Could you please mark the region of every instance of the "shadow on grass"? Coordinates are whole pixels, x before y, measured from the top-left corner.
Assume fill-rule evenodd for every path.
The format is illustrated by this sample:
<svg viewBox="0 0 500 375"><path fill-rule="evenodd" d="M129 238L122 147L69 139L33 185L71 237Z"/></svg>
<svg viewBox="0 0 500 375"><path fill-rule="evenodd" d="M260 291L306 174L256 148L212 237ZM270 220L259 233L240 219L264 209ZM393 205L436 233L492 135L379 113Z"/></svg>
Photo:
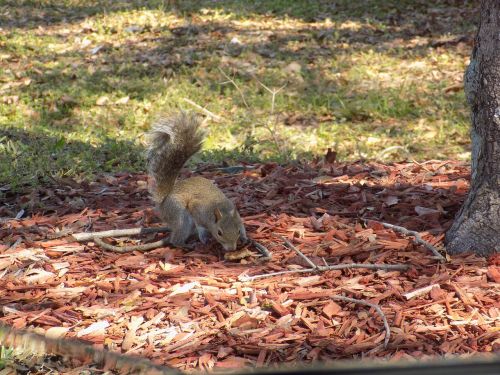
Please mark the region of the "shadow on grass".
<svg viewBox="0 0 500 375"><path fill-rule="evenodd" d="M206 85L214 95L230 93L237 98L234 87L219 85L223 78L219 72L218 66L235 73L236 80L247 82L252 80L252 73L246 71L245 61L256 56L262 60L255 64L271 65L275 69L262 75L267 84L279 86L290 80L290 75L276 75L274 70L285 64L298 60L306 67L300 74L302 82L295 87L304 106L317 105L318 101L327 106L332 102L340 103L361 102L370 96L382 109L387 101L405 101L398 89L381 92L377 89L349 87L350 97L345 97L345 85L326 77L323 67L315 67L319 61L323 61L352 53L359 53L370 49L371 43L365 38L348 51L340 52L332 50L331 45L324 45L314 37L318 34L330 35L338 30L318 28L312 32L292 28L288 32L273 36L265 40L246 44L241 54L228 63L222 62L228 53L222 40L228 39L231 34L251 35L259 31L251 28L239 29L221 23L213 22L199 27L176 28L175 36L170 29L146 46L141 39L116 46L103 45L95 55L90 55L89 51L76 50L56 55L57 64L48 66L55 56L49 52L39 52L33 64L36 68L26 71L34 84L19 89L33 98L40 98L45 109L57 104L66 94L77 101L62 106L93 105L96 98L105 94L128 96L139 101L149 100L169 87L166 81L173 77L192 74L202 65L209 73L201 82L194 74L189 83L195 86ZM364 112L363 106L358 105L354 108L346 109L344 113L350 120L353 114L359 120L368 120L370 109ZM410 119L419 117L418 104L410 102L402 103L406 108ZM426 45L411 49L411 57L416 58L429 54ZM311 45L297 50L289 44L294 41L306 42ZM381 44L375 48L391 56L390 48ZM59 120L65 117L63 112L46 119ZM389 115L404 118L404 114L390 113ZM261 87L258 92L267 95ZM339 40L343 38L341 34L335 37ZM216 33L218 38L211 38Z"/></svg>
<svg viewBox="0 0 500 375"><path fill-rule="evenodd" d="M3 127L0 131L0 156L1 160L0 179L0 184L17 187L21 184L36 185L40 183L53 183L55 178L61 178L67 175L79 175L83 177L90 175L97 170L103 173L126 169L133 171L141 170L143 165L143 149L133 142L107 138L103 138L101 144L95 145L79 141L73 141L60 137L51 136L40 130L36 132Z"/></svg>
<svg viewBox="0 0 500 375"><path fill-rule="evenodd" d="M192 94L199 94L203 105L211 101L216 102L221 96L239 98L233 86L221 86L220 67L235 75L236 80L244 84L253 80L243 65L249 61L270 68L259 77L268 85L278 87L288 80L287 76L275 74L290 62L299 61L303 67L300 83L292 83L300 108L324 108L354 122L371 121L375 112L379 116L395 116L400 120L420 118L424 109L410 97L404 97L397 89L381 91L338 82L326 77L327 70L317 62L335 58L341 54L361 53L372 49L400 59L400 53L391 43L399 39L407 41L421 35L440 37L444 32L463 31L464 25L453 21L472 12L462 1L439 0L431 10L425 1L321 1L253 1L179 1L176 12L192 22L186 27L168 27L151 36L133 38L120 45L102 44L97 52L91 53L91 48L55 53L47 49L35 50L25 72L32 84L15 89L21 103L38 114L38 118L23 118L16 123L16 128L5 126L0 135L1 156L4 160L0 181L10 184L9 179L21 183L43 181L51 174L90 174L123 170L143 170L142 148L136 140L146 129L143 116L140 121L130 107L113 105L114 100L126 96L140 104L153 102L161 95L177 89L183 77ZM160 9L166 14L172 11L168 1L26 1L16 2L9 0L1 3L0 22L5 29L21 31L39 27L75 23L96 15L136 9ZM232 13L234 19L250 19L257 15L269 17L269 31L257 27L212 21L204 23L195 21L197 16L208 11ZM202 158L218 161L240 158L255 160L256 154L242 150L245 145L235 145L235 149L203 154ZM243 52L228 59L227 43L234 34L253 40L244 46ZM283 20L293 18L312 23L306 28L295 27L277 31L272 28L276 18ZM94 110L97 98L110 96L111 104L98 109L101 117L92 117L93 123L88 124L80 112ZM428 54L428 44L402 46L411 58ZM328 18L347 24L336 27L315 27L313 22ZM259 88L253 104L257 109L268 102L268 93ZM344 52L334 49L344 42L353 44ZM207 71L203 78L197 77L199 66ZM67 136L72 132L85 133L77 139ZM45 32L42 27L37 35L43 36ZM296 42L305 43L298 50ZM240 130L248 124L239 124ZM252 89L259 86L254 81Z"/></svg>
<svg viewBox="0 0 500 375"><path fill-rule="evenodd" d="M465 14L470 14L475 3L464 0L436 0L431 8L427 0L363 0L354 2L349 0L320 0L312 2L308 0L300 0L291 2L287 0L236 0L220 1L198 0L177 1L161 0L120 0L116 1L106 0L4 0L0 5L0 9L4 10L0 15L0 24L7 28L33 28L77 21L100 14L145 9L172 11L189 18L198 16L201 12L214 11L233 15L237 18L251 18L258 15L280 18L289 18L312 22L328 19L340 21L366 22L371 20L382 23L387 27L404 28L416 35L450 33L451 23L436 22L436 18L445 13L442 8L449 8L449 15L461 17ZM429 22L419 20L415 23L416 15L424 16ZM464 25L456 25L459 30Z"/></svg>
<svg viewBox="0 0 500 375"><path fill-rule="evenodd" d="M0 132L0 197L2 191L29 191L32 186L41 186L57 184L64 180L89 181L99 175L115 173L144 172L146 168L145 161L145 149L140 143L108 137L103 138L100 144L96 145L89 142L77 141L49 135L41 130L37 131L20 130L15 128L2 128ZM201 151L194 161L202 164L206 161L220 165L229 165L240 160L255 162L263 159L258 154L240 149L229 150L225 149ZM276 157L272 161L280 161Z"/></svg>
<svg viewBox="0 0 500 375"><path fill-rule="evenodd" d="M67 23L77 22L96 15L122 11L127 11L141 9L151 7L157 8L165 2L158 0L154 1L134 0L127 1L121 0L118 1L108 0L5 0L0 3L0 23L3 28L12 29L16 28L23 29L33 29L42 26L52 26Z"/></svg>
<svg viewBox="0 0 500 375"><path fill-rule="evenodd" d="M291 3L287 1L229 1L221 2L193 0L178 2L175 7L177 12L192 20L202 12L209 10L235 14L235 18L250 18L260 15L297 18L312 22L329 18L346 23L345 27L318 28L313 26L305 29L291 28L284 32L274 32L246 45L245 50L261 56L263 64L285 63L299 59L307 64L316 63L320 60L332 59L341 54L360 53L373 50L399 57L405 49L414 59L428 54L428 45L418 43L407 45L399 42L422 36L438 37L444 34L463 33L464 23L453 22L456 17L471 23L472 5L459 0L439 0L431 10L426 1L394 0L386 1L368 0L357 2L342 0L336 2L324 1L311 2L304 0ZM92 94L99 95L118 91L141 100L159 91L163 85L160 79L188 72L201 62L209 60L220 60L225 54L224 48L231 35L237 34L246 37L260 33L262 29L245 26L241 27L218 22L209 22L200 26L168 28L154 38L153 46L147 45L139 38L117 47L101 45L97 56L89 56L89 52L76 51L55 55L47 51L37 51L35 65L52 62L56 56L57 64L49 69L38 66L36 72L30 74L37 83L35 90L28 86L25 91L35 91L32 96L62 95L72 91L82 97ZM170 2L161 0L123 1L43 1L25 0L17 3L9 0L3 3L6 11L0 14L0 23L12 28L27 29L42 25L56 25L60 23L72 23L96 15L136 9L157 9L171 13ZM330 94L339 92L337 85L326 78L320 69L312 68L303 74L305 81L302 99L307 105L319 99L327 104L332 98ZM335 46L344 43L351 45L347 50L334 50ZM68 63L83 62L80 68L68 68ZM296 50L293 42L305 42L306 46ZM93 74L85 71L92 64L98 65ZM360 92L360 98L373 94ZM247 56L243 54L240 59L242 63ZM394 100L398 97L398 92L392 94ZM268 22L272 30L273 18ZM412 117L418 117L417 113L413 111ZM214 61L214 68L221 62ZM146 83L141 78L149 78Z"/></svg>

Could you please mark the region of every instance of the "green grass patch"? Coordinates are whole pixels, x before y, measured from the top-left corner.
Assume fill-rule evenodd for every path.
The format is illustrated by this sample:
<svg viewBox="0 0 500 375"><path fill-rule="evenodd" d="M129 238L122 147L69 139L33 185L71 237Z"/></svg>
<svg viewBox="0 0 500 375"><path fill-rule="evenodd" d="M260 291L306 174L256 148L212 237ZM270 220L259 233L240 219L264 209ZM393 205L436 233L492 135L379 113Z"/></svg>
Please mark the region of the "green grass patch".
<svg viewBox="0 0 500 375"><path fill-rule="evenodd" d="M13 349L11 348L7 348L4 346L0 346L0 370L4 369L13 359Z"/></svg>
<svg viewBox="0 0 500 375"><path fill-rule="evenodd" d="M180 1L173 7L166 1L45 0L33 1L8 1L0 2L0 138L0 185L17 189L25 184L36 185L49 182L58 177L89 178L99 172L144 171L144 133L158 113L193 108L183 98L191 100L223 118L223 122L208 121L209 136L197 161L226 162L274 160L283 161L322 155L328 147L336 148L340 160L368 159L395 160L404 158L425 159L465 159L469 156L468 113L462 91L449 88L460 84L470 51L470 44L453 42L456 37L473 34L474 12L459 2L439 0L431 7L424 1L317 1L312 4L308 1ZM452 41L436 49L432 43L443 40ZM273 99L271 91L281 89Z"/></svg>

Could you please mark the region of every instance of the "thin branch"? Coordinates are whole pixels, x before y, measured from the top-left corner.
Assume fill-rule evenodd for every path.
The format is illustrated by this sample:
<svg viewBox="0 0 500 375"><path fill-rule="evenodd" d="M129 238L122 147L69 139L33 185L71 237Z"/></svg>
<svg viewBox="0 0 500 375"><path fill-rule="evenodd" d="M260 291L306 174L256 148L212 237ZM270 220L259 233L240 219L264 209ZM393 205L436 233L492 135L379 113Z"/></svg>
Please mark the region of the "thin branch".
<svg viewBox="0 0 500 375"><path fill-rule="evenodd" d="M228 82L232 83L240 95L244 104L247 109L250 109L250 107L246 101L245 97L243 93L239 87L233 79L231 78L219 67L220 68L218 68L221 73L228 81Z"/></svg>
<svg viewBox="0 0 500 375"><path fill-rule="evenodd" d="M250 240L250 241L253 245L263 256L262 260L267 260L265 261L272 259L272 253L263 245L254 240Z"/></svg>
<svg viewBox="0 0 500 375"><path fill-rule="evenodd" d="M325 266L319 266L315 264L304 254L299 250L284 237L280 236L287 246L292 249L308 263L312 267L308 269L284 271L261 275L251 276L242 275L239 279L242 281L252 281L261 278L285 274L333 270L349 268L387 269L397 269L399 270L409 268L405 265L391 265L369 264L350 264L328 265L325 260ZM384 348L386 348L390 339L390 328L385 315L381 308L377 305L366 301L342 296L336 295L331 297L332 299L337 300L364 305L373 308L381 317L384 325L385 331Z"/></svg>
<svg viewBox="0 0 500 375"><path fill-rule="evenodd" d="M285 238L283 236L279 236L289 248L293 249L296 253L310 265L312 269L318 269L318 266L313 262L304 254L297 248Z"/></svg>
<svg viewBox="0 0 500 375"><path fill-rule="evenodd" d="M135 251L146 251L151 250L173 244L168 239L164 239L154 242L140 245L128 246L118 246L112 245L103 241L103 238L128 236L153 233L162 233L171 231L168 227L148 228L140 228L120 229L97 232L85 232L73 234L73 237L79 242L93 241L100 247L106 250L119 253L123 253ZM263 245L254 240L249 239L250 242L263 256L262 260L270 260L272 257L272 253ZM177 246L188 250L192 250L192 246L188 245Z"/></svg>
<svg viewBox="0 0 500 375"><path fill-rule="evenodd" d="M412 157L412 162L416 164L420 167L427 171L428 172L433 173L432 171L427 168L421 163L420 163L414 159Z"/></svg>
<svg viewBox="0 0 500 375"><path fill-rule="evenodd" d="M270 115L274 117L273 122L274 122L274 126L273 130L266 122L264 125L271 135L276 146L281 154L284 154L282 148L280 144L281 143L276 135L276 128L278 124L278 117L274 115L276 95L286 87L286 84L277 89L271 89L259 80L254 76L252 76L260 85L272 95L271 102L271 111Z"/></svg>
<svg viewBox="0 0 500 375"><path fill-rule="evenodd" d="M140 245L130 246L116 246L109 244L105 242L99 237L94 237L94 242L103 249L119 253L123 253L135 251L146 251L166 246L171 244L168 239L163 239L159 241L154 242Z"/></svg>
<svg viewBox="0 0 500 375"><path fill-rule="evenodd" d="M205 114L212 119L217 122L221 122L224 120L221 116L217 115L187 98L183 98L183 100L196 108Z"/></svg>
<svg viewBox="0 0 500 375"><path fill-rule="evenodd" d="M331 297L332 299L337 300L359 304L371 307L372 308L377 312L382 319L385 330L384 348L386 348L388 344L390 337L390 327L388 323L385 315L381 308L377 305L366 301L342 296L341 296L336 295Z"/></svg>
<svg viewBox="0 0 500 375"><path fill-rule="evenodd" d="M142 227L142 228L119 229L97 232L84 232L72 234L76 241L80 242L84 242L92 240L96 238L119 237L137 235L153 233L162 233L171 231L168 227L147 228Z"/></svg>
<svg viewBox="0 0 500 375"><path fill-rule="evenodd" d="M405 235L414 237L416 242L422 245L432 252L435 256L438 259L442 262L445 262L446 260L439 252L439 250L428 242L422 239L419 233L415 231L409 230L401 226L391 224L370 219L364 219L366 223L366 221L370 220L379 223L387 228L392 229Z"/></svg>
<svg viewBox="0 0 500 375"><path fill-rule="evenodd" d="M389 152L396 150L403 150L407 157L411 156L410 155L410 154L406 148L401 146L397 146L391 146L383 150L377 154L376 159L379 160Z"/></svg>
<svg viewBox="0 0 500 375"><path fill-rule="evenodd" d="M22 238L21 237L17 239L7 250L12 251L17 248L20 243L22 242Z"/></svg>
<svg viewBox="0 0 500 375"><path fill-rule="evenodd" d="M308 268L306 269L294 270L290 270L274 272L269 273L265 274L260 274L252 276L245 275L241 275L238 277L239 281L246 282L251 282L256 280L265 278L270 277L279 276L289 274L304 273L311 272L315 272L316 270L317 269Z"/></svg>
<svg viewBox="0 0 500 375"><path fill-rule="evenodd" d="M324 266L317 266L314 268L310 268L294 270L289 270L257 275L252 276L242 275L239 281L252 281L264 278L283 275L288 274L303 273L314 272L320 271L320 272L332 270L353 269L357 268L379 270L405 271L410 266L401 264L364 264L352 263L350 264L343 264Z"/></svg>
<svg viewBox="0 0 500 375"><path fill-rule="evenodd" d="M277 135L276 126L277 122L275 120L274 123L274 128L273 128L266 122L262 123L262 124L266 130L270 133L273 139L273 141L279 153L283 155L288 158L288 157L283 150L282 143L278 137Z"/></svg>
<svg viewBox="0 0 500 375"><path fill-rule="evenodd" d="M260 85L270 93L273 94L274 90L271 89L259 80L254 76L252 76ZM279 89L279 91L284 87L283 85L283 87Z"/></svg>
<svg viewBox="0 0 500 375"><path fill-rule="evenodd" d="M286 84L277 89L271 89L268 87L254 76L252 77L265 89L272 95L271 110L271 115L275 114L274 113L275 103L275 99L276 95L286 87Z"/></svg>
<svg viewBox="0 0 500 375"><path fill-rule="evenodd" d="M358 268L378 270L392 270L403 271L408 269L410 265L400 264L372 264L354 263L349 264L343 264L324 266L318 266L317 268L319 271L338 270L350 268Z"/></svg>
<svg viewBox="0 0 500 375"><path fill-rule="evenodd" d="M425 294L429 292L435 287L439 287L439 284L431 284L431 285L421 288L415 290L411 292L405 293L402 295L408 300L409 300L415 297Z"/></svg>
<svg viewBox="0 0 500 375"><path fill-rule="evenodd" d="M408 269L409 265L397 264L372 264L352 263L348 264L328 265L325 260L325 266L318 266L310 259L286 239L281 236L279 236L285 243L288 247L292 249L308 263L312 268L308 268L295 270L289 270L251 276L243 275L239 277L240 281L247 282L268 277L278 276L288 274L315 272L322 272L332 270L337 270L354 268L358 268L382 270L396 270L400 271Z"/></svg>

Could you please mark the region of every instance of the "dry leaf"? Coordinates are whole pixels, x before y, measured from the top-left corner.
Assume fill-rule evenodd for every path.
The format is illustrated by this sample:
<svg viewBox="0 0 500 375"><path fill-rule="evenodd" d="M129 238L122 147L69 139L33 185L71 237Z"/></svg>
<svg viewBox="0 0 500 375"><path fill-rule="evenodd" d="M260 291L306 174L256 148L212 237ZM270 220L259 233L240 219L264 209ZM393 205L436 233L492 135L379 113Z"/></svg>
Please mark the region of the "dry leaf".
<svg viewBox="0 0 500 375"><path fill-rule="evenodd" d="M136 338L136 332L140 325L143 323L144 319L142 316L132 316L130 321L127 325L127 332L122 343L122 349L126 351L130 350L132 347Z"/></svg>
<svg viewBox="0 0 500 375"><path fill-rule="evenodd" d="M175 296L177 295L186 293L190 291L194 288L196 287L200 287L199 283L195 281L196 282L185 283L187 284L182 285L178 284L174 285L171 289L172 291L169 295L169 297Z"/></svg>
<svg viewBox="0 0 500 375"><path fill-rule="evenodd" d="M109 104L110 101L108 97L106 96L100 96L96 101L96 105L101 106L103 106Z"/></svg>
<svg viewBox="0 0 500 375"><path fill-rule="evenodd" d="M46 330L45 335L48 338L54 339L58 339L64 337L69 330L69 327L50 327L50 328Z"/></svg>
<svg viewBox="0 0 500 375"><path fill-rule="evenodd" d="M254 256L256 255L246 248L236 251L226 252L224 255L224 259L229 261L233 261L242 259L250 256Z"/></svg>
<svg viewBox="0 0 500 375"><path fill-rule="evenodd" d="M59 288L53 288L47 289L47 296L48 298L59 299L71 299L80 296L83 292L87 290L87 287L61 287Z"/></svg>
<svg viewBox="0 0 500 375"><path fill-rule="evenodd" d="M77 337L82 337L88 335L93 334L99 331L102 331L109 327L109 322L105 320L101 321L99 321L92 324L86 328L81 330L77 332Z"/></svg>
<svg viewBox="0 0 500 375"><path fill-rule="evenodd" d="M294 62L289 63L284 69L283 67L283 71L288 74L297 74L301 73L302 68L300 64L299 63L294 61Z"/></svg>
<svg viewBox="0 0 500 375"><path fill-rule="evenodd" d="M118 105L123 105L128 103L130 98L128 97L130 96L127 96L123 97L115 101L115 104Z"/></svg>
<svg viewBox="0 0 500 375"><path fill-rule="evenodd" d="M438 213L439 215L440 211L434 209L418 206L415 207L415 212L419 215L434 214Z"/></svg>
<svg viewBox="0 0 500 375"><path fill-rule="evenodd" d="M394 196L387 196L385 200L385 202L387 206L391 206L396 205L399 201L398 197Z"/></svg>
<svg viewBox="0 0 500 375"><path fill-rule="evenodd" d="M23 282L24 281L28 284L45 283L52 279L56 276L54 273L46 271L42 269L32 269L27 272L23 278Z"/></svg>
<svg viewBox="0 0 500 375"><path fill-rule="evenodd" d="M226 359L217 362L216 365L217 368L234 369L240 369L246 366L251 363L246 359L241 357L239 357L231 356Z"/></svg>

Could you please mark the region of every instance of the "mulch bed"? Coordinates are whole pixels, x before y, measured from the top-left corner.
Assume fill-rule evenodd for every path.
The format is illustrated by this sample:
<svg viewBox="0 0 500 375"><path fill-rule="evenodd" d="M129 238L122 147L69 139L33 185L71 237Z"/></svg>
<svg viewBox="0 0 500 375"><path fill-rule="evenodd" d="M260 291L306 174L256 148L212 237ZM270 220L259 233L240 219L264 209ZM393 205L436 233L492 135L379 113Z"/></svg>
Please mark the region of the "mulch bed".
<svg viewBox="0 0 500 375"><path fill-rule="evenodd" d="M195 173L212 179L235 201L245 222L249 237L265 245L274 254L271 261L261 262L257 254L235 262L226 261L217 244L197 245L193 251L165 247L147 252L120 254L104 251L91 242L83 244L73 241L71 233L143 226L160 226L148 195L147 176L124 174L101 177L92 183L77 183L73 181L17 195L7 193L0 217L16 217L22 205L25 211L21 219L4 219L0 233L0 321L18 328L33 328L52 337L78 338L115 351L143 356L181 370L236 369L245 366L265 366L287 362L356 358L419 359L435 355L466 355L478 352L491 352L500 350L500 257L496 255L486 259L472 255L453 256L445 263L439 263L427 249L401 234L368 219L399 225L419 232L425 240L441 249L445 232L464 199L469 185L469 166L451 161L430 161L425 163L327 165L319 163L283 167L275 164L250 165L234 174L208 166ZM317 264L364 263L406 264L411 267L406 271L351 269L267 277L250 282L241 281L243 275L254 275L309 267L302 258L284 244L280 236L285 237ZM380 316L370 307L330 299L334 294L365 300L381 306L391 328L391 337L388 347L383 346L385 332ZM141 240L153 241L163 235L151 233Z"/></svg>

